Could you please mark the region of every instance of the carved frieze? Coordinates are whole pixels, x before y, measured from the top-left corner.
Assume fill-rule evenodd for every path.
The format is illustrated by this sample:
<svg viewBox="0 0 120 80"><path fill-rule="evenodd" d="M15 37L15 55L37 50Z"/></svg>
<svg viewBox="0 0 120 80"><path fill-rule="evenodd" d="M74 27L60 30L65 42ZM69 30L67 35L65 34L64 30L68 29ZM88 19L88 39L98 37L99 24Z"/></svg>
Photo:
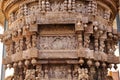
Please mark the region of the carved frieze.
<svg viewBox="0 0 120 80"><path fill-rule="evenodd" d="M39 40L40 44L40 50L69 50L69 49L73 50L77 48L77 42L75 36L71 35L72 36L44 36L40 37L40 42Z"/></svg>

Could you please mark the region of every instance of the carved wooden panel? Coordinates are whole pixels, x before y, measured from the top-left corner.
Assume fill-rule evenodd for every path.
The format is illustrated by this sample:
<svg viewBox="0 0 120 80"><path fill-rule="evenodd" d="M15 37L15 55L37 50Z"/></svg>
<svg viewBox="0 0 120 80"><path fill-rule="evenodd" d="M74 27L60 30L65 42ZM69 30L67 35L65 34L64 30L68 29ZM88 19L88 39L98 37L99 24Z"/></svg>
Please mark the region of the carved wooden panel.
<svg viewBox="0 0 120 80"><path fill-rule="evenodd" d="M77 41L75 37L76 36L70 35L66 36L42 36L40 37L40 41L38 42L40 42L39 46L40 44L40 49L43 50L69 50L67 49L72 50L73 50L77 48Z"/></svg>

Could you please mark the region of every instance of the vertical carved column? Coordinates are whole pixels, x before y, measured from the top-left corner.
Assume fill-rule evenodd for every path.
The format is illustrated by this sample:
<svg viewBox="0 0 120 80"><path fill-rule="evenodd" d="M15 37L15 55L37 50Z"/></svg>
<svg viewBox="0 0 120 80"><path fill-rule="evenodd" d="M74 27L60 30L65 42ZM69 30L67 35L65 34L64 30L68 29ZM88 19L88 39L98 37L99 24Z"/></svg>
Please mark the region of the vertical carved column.
<svg viewBox="0 0 120 80"><path fill-rule="evenodd" d="M72 74L73 78L73 80L78 80L78 70L79 66L78 65L74 65L74 69Z"/></svg>
<svg viewBox="0 0 120 80"><path fill-rule="evenodd" d="M90 38L89 39L90 35L89 33L85 33L84 36L84 46L85 48L89 48Z"/></svg>
<svg viewBox="0 0 120 80"><path fill-rule="evenodd" d="M15 40L15 51L16 53L20 51L20 44L18 39L16 42Z"/></svg>
<svg viewBox="0 0 120 80"><path fill-rule="evenodd" d="M78 41L79 43L78 44L80 50L83 46L82 47L83 41L82 37L82 33L81 31L78 35Z"/></svg>
<svg viewBox="0 0 120 80"><path fill-rule="evenodd" d="M72 0L68 0L68 12L71 12L72 8Z"/></svg>
<svg viewBox="0 0 120 80"><path fill-rule="evenodd" d="M31 48L31 36L29 35L27 36L26 37L26 43L27 47L26 45L27 49L29 49Z"/></svg>
<svg viewBox="0 0 120 80"><path fill-rule="evenodd" d="M102 60L105 61L107 60L107 54L105 54L105 49L104 51L105 47L105 42L104 42L107 37L106 36L106 32L102 32L104 33L100 36L100 45L99 52L100 50Z"/></svg>
<svg viewBox="0 0 120 80"><path fill-rule="evenodd" d="M89 75L90 79L89 77L90 80L95 80L95 73L96 75L95 67L93 65L92 67L90 67Z"/></svg>
<svg viewBox="0 0 120 80"><path fill-rule="evenodd" d="M50 4L49 0L47 0L46 3L46 11L50 11L51 7L50 9Z"/></svg>
<svg viewBox="0 0 120 80"><path fill-rule="evenodd" d="M68 69L68 80L72 80L72 78L71 71L72 73L71 69Z"/></svg>
<svg viewBox="0 0 120 80"><path fill-rule="evenodd" d="M36 71L37 75L36 80L38 80L43 79L44 75L44 73L42 69L42 65L36 65Z"/></svg>
<svg viewBox="0 0 120 80"><path fill-rule="evenodd" d="M40 12L42 9L42 7L41 0L39 0L38 4L39 10Z"/></svg>
<svg viewBox="0 0 120 80"><path fill-rule="evenodd" d="M32 35L32 47L36 47L37 45L37 34L36 33Z"/></svg>
<svg viewBox="0 0 120 80"><path fill-rule="evenodd" d="M64 10L62 11L67 11L68 9L68 1L66 0L64 0Z"/></svg>
<svg viewBox="0 0 120 80"><path fill-rule="evenodd" d="M99 33L96 32L95 35L95 50L97 53L98 49L99 44L98 43Z"/></svg>
<svg viewBox="0 0 120 80"><path fill-rule="evenodd" d="M83 50L82 52L83 48L83 34L82 34L84 29L81 21L77 21L76 25L75 26L75 30L77 34L78 42L78 52L79 50L78 55L79 57L83 57L85 55L82 54Z"/></svg>
<svg viewBox="0 0 120 80"><path fill-rule="evenodd" d="M14 54L14 44L15 43L11 42L10 47L10 54Z"/></svg>
<svg viewBox="0 0 120 80"><path fill-rule="evenodd" d="M45 66L45 75L44 76L46 80L50 79L49 78L48 75L48 68L49 67Z"/></svg>
<svg viewBox="0 0 120 80"><path fill-rule="evenodd" d="M76 6L76 0L72 0L72 11L75 12Z"/></svg>
<svg viewBox="0 0 120 80"><path fill-rule="evenodd" d="M24 45L23 47L24 42L23 44L23 39L20 39L20 51L23 51Z"/></svg>
<svg viewBox="0 0 120 80"><path fill-rule="evenodd" d="M100 46L99 51L104 52L104 47L105 47L104 43L105 39L101 38L100 39Z"/></svg>
<svg viewBox="0 0 120 80"><path fill-rule="evenodd" d="M10 45L6 45L6 50L7 54L5 55L9 56L10 54Z"/></svg>
<svg viewBox="0 0 120 80"><path fill-rule="evenodd" d="M14 23L15 17L14 19L14 15L15 14L11 13L9 19L9 23L10 25L13 21Z"/></svg>
<svg viewBox="0 0 120 80"><path fill-rule="evenodd" d="M111 54L111 52L110 41L111 40L107 39L107 45L106 43L107 49L107 53L110 54Z"/></svg>

